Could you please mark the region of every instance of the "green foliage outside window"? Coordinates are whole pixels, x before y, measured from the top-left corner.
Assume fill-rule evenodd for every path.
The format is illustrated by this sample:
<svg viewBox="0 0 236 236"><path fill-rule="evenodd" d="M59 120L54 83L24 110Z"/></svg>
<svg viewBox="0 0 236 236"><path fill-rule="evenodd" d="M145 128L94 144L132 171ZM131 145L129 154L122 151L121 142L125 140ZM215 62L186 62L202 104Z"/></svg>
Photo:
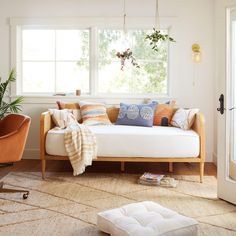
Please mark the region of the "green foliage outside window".
<svg viewBox="0 0 236 236"><path fill-rule="evenodd" d="M122 72L120 69L120 59L116 57L117 52L121 52L127 50L128 47L122 49L122 44L123 30L106 30L98 30L98 92L103 93L137 94L167 94L167 81L168 59L168 42L159 40L156 45L158 52L154 51L146 39L147 34L153 33L151 30L129 30L127 33L127 38L129 43L129 47L132 51L132 55L134 56L139 67L132 66L128 61ZM79 66L84 66L88 69L89 65L88 63L89 47L86 47L90 33L86 32L81 35L81 36L85 46L83 48L82 57L78 63Z"/></svg>
<svg viewBox="0 0 236 236"><path fill-rule="evenodd" d="M131 30L127 32L127 37L130 43L130 47L140 67L140 68L133 67L125 68L123 73L119 73L118 71L112 71L110 76L113 76L113 79L108 78L104 78L99 75L99 80L111 80L102 92L106 93L121 93L144 94L163 94L167 93L167 72L168 50L168 42L158 42L158 53L154 52L147 41L145 39L146 34L151 31L143 30ZM121 39L123 32L120 30L99 30L99 44L98 48L99 52L99 72L103 72L104 68L119 61L116 57L116 51L120 49L115 47L118 45L116 43ZM121 69L117 62L117 70Z"/></svg>

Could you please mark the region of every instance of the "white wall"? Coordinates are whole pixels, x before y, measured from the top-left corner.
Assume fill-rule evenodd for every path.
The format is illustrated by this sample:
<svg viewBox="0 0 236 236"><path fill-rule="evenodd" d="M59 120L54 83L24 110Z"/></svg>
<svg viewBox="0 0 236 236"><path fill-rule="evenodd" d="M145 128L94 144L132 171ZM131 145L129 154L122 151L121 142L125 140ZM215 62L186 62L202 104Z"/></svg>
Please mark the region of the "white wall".
<svg viewBox="0 0 236 236"><path fill-rule="evenodd" d="M213 124L214 118L213 113L214 81L213 74L214 70L213 63L214 50L213 31L214 7L213 0L160 0L160 14L164 23L165 18L171 19L171 23L172 27L171 31L177 43L171 46L170 57L170 97L177 99L179 105L183 107L198 107L204 113L206 120L206 141L207 161L212 161L213 145ZM0 0L0 73L3 77L6 76L10 68L10 40L9 17L63 17L96 16L122 16L123 0L54 0ZM27 98L23 106L23 112L29 115L33 118L26 149L26 157L34 157L38 155L39 143L39 119L40 113L49 107L53 107L55 99L50 99L40 100L36 98ZM127 0L127 16L154 16L154 12L155 0ZM202 49L202 62L199 64L194 64L191 59L191 45L196 42L199 43ZM121 98L120 100L111 101L117 103L125 100ZM193 86L193 80L195 80L195 86Z"/></svg>

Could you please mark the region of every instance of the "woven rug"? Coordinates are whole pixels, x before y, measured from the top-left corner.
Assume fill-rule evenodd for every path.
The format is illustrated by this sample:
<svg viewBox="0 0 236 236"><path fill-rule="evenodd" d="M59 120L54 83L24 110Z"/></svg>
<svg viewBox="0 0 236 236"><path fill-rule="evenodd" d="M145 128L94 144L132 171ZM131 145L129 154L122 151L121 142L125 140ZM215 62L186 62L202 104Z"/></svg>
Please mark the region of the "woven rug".
<svg viewBox="0 0 236 236"><path fill-rule="evenodd" d="M137 184L138 175L124 174L116 174L86 173L77 177L73 177L71 173L47 173L47 179L43 181L40 173L34 172L12 172L2 179L6 183L6 187L17 188L22 188L30 190L30 194L27 200L22 200L22 194L0 194L0 235L8 236L9 235L74 235L107 235L98 230L96 226L96 216L97 212L131 203L148 200L156 202L179 213L196 219L199 223L199 235L221 236L236 235L236 206L230 204L216 198L216 178L212 176L205 176L203 184L199 183L199 176L172 176L179 180L178 188L168 188L153 186L146 186Z"/></svg>

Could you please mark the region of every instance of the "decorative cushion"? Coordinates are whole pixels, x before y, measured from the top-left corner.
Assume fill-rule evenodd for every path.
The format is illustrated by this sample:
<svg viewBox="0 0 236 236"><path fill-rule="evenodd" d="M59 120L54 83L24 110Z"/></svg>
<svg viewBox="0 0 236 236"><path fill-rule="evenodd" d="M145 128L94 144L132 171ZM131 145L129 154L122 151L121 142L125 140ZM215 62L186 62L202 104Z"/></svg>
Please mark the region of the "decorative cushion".
<svg viewBox="0 0 236 236"><path fill-rule="evenodd" d="M175 110L173 106L168 104L157 104L156 107L154 115L154 118L153 125L162 126L168 126L170 124L174 111Z"/></svg>
<svg viewBox="0 0 236 236"><path fill-rule="evenodd" d="M176 105L176 101L174 100L167 100L163 99L159 100L155 100L148 98L149 99L145 99L144 102L146 104L152 103L159 104L168 104L173 106Z"/></svg>
<svg viewBox="0 0 236 236"><path fill-rule="evenodd" d="M71 112L66 109L62 110L54 109L49 109L50 113L52 116L52 118L56 126L60 128L65 128L69 125L73 123L77 123L77 122L74 116Z"/></svg>
<svg viewBox="0 0 236 236"><path fill-rule="evenodd" d="M179 108L175 113L172 118L171 123L172 126L178 127L184 130L189 130L194 122L196 113L200 112L199 111L199 109L187 109Z"/></svg>
<svg viewBox="0 0 236 236"><path fill-rule="evenodd" d="M116 125L126 125L139 126L152 127L153 125L154 111L156 106L157 105L153 103L147 104L128 104L120 103L120 108L118 116L116 123Z"/></svg>
<svg viewBox="0 0 236 236"><path fill-rule="evenodd" d="M88 125L110 125L111 123L106 112L106 108L105 104L97 103L80 102L80 108L83 121L83 124Z"/></svg>
<svg viewBox="0 0 236 236"><path fill-rule="evenodd" d="M57 101L58 108L59 110L66 109L71 112L72 112L72 113L75 117L78 122L81 122L82 120L82 119L79 103L66 103L61 101Z"/></svg>
<svg viewBox="0 0 236 236"><path fill-rule="evenodd" d="M61 110L64 109L80 109L79 103L68 103L60 101L57 101L58 108Z"/></svg>
<svg viewBox="0 0 236 236"><path fill-rule="evenodd" d="M145 202L134 203L126 205L122 207L98 213L97 218L97 225L100 230L107 233L111 235L122 236L156 236L160 235L171 236L198 236L198 231L197 226L198 222L191 218L181 215L176 212L169 209L165 208L158 204L150 201L143 201Z"/></svg>

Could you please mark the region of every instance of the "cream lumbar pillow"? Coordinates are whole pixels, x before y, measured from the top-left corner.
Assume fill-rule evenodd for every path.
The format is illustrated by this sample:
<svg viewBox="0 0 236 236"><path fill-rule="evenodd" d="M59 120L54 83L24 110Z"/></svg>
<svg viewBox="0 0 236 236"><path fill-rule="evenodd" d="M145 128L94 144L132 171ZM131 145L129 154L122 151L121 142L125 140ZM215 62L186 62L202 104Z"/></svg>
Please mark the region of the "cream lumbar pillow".
<svg viewBox="0 0 236 236"><path fill-rule="evenodd" d="M57 101L58 109L61 110L66 109L72 113L75 117L78 122L82 122L82 118L80 108L79 103L74 102L70 103L71 102L67 103L62 101Z"/></svg>
<svg viewBox="0 0 236 236"><path fill-rule="evenodd" d="M52 116L52 118L56 126L63 129L64 128L65 128L71 124L77 123L77 121L73 114L69 111L66 109L62 110L54 109L49 109L49 111Z"/></svg>
<svg viewBox="0 0 236 236"><path fill-rule="evenodd" d="M199 109L187 109L179 108L175 113L172 118L171 123L172 126L180 128L184 130L189 130L193 124L194 122L196 113L200 112L199 111Z"/></svg>

